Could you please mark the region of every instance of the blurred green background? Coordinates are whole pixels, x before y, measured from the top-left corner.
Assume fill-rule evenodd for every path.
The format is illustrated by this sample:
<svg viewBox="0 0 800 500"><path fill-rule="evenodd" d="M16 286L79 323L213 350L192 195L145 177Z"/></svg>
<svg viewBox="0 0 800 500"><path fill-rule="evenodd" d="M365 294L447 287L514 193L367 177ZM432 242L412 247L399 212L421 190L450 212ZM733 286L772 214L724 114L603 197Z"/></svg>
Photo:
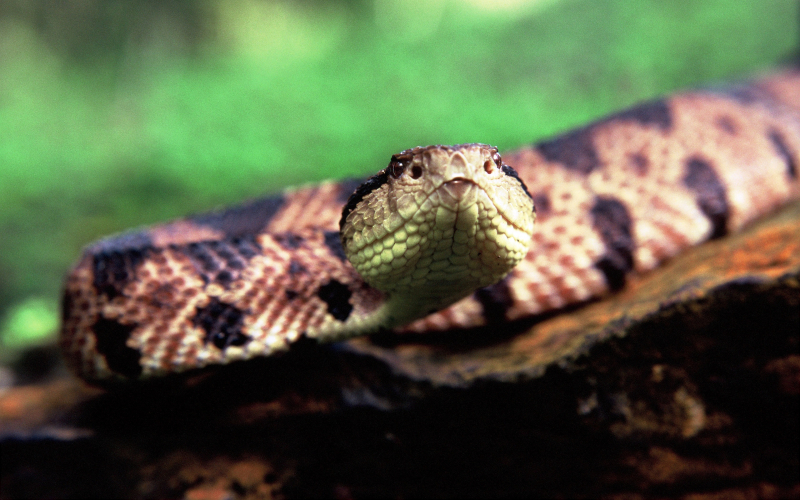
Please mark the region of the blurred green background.
<svg viewBox="0 0 800 500"><path fill-rule="evenodd" d="M640 100L684 87L737 79L779 64L797 49L799 13L796 0L369 0L221 1L134 0L3 0L0 4L0 346L7 355L19 346L54 338L58 325L58 300L61 281L83 245L103 235L243 200L293 184L368 174L382 168L392 153L414 145L482 141L508 149L577 125Z"/></svg>

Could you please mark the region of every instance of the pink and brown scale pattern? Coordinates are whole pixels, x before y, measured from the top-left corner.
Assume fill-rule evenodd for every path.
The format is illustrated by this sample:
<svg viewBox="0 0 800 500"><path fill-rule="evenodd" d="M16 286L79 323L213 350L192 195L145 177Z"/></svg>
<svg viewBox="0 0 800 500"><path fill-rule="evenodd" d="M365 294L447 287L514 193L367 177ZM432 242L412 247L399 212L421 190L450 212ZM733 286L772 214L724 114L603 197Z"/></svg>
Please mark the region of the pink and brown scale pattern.
<svg viewBox="0 0 800 500"><path fill-rule="evenodd" d="M451 307L406 326L403 330L419 332L497 324L551 311L619 289L629 273L648 271L689 246L730 233L800 194L800 71L788 70L750 84L726 90L684 93L627 110L591 125L503 156L504 162L514 167L534 198L538 217L531 248L525 260L502 282L479 291ZM86 380L125 379L158 375L285 350L309 329L375 311L384 297L364 283L344 257L338 237L338 222L344 205L358 183L348 182L299 189L227 210L194 217L107 239L88 247L66 282L62 347L71 367Z"/></svg>

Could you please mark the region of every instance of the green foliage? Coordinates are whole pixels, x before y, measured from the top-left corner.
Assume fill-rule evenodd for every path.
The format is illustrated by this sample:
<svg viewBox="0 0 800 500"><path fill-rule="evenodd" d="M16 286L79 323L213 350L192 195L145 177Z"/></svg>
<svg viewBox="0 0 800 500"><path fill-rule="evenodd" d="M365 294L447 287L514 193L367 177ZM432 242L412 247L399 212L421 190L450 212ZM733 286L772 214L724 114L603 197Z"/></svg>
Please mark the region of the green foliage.
<svg viewBox="0 0 800 500"><path fill-rule="evenodd" d="M0 325L0 361L6 361L9 353L13 353L22 348L51 340L53 333L58 328L58 317L54 301L42 298L30 297L12 307L4 320Z"/></svg>
<svg viewBox="0 0 800 500"><path fill-rule="evenodd" d="M223 2L59 2L32 8L27 2L10 2L0 24L0 318L14 304L28 304L27 297L43 297L54 305L62 277L82 245L104 234L237 201L292 184L348 176L362 176L381 168L391 153L410 146L430 143L487 142L508 149L584 122L609 111L681 87L736 78L773 65L795 50L797 7L792 0L749 1L567 0L540 2L465 2L402 0L375 2L351 2L234 0ZM517 9L481 9L499 3L518 4Z"/></svg>

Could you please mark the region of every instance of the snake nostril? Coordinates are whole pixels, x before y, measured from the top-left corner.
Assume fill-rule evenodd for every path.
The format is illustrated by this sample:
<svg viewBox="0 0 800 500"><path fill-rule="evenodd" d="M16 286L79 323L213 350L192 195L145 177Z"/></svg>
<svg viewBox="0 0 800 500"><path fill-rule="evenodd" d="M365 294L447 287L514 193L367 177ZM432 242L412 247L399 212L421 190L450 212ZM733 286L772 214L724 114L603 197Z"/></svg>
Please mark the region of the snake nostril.
<svg viewBox="0 0 800 500"><path fill-rule="evenodd" d="M421 167L417 165L416 165L412 167L411 172L411 176L413 179L417 179L421 177L423 172Z"/></svg>
<svg viewBox="0 0 800 500"><path fill-rule="evenodd" d="M495 164L490 160L486 160L484 163L483 167L487 174L490 174L494 172L495 168Z"/></svg>

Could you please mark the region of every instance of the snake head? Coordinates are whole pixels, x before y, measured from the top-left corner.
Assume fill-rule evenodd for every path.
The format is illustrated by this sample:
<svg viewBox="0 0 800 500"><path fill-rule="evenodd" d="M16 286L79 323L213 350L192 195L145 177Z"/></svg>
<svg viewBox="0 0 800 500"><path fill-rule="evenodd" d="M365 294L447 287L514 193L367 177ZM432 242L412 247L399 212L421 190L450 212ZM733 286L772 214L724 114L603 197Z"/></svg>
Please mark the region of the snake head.
<svg viewBox="0 0 800 500"><path fill-rule="evenodd" d="M421 316L444 307L482 287L499 281L526 255L531 238L535 216L532 198L514 170L503 162L495 147L482 144L416 147L393 155L387 167L369 179L353 193L344 209L340 224L340 235L348 259L369 285L388 294L389 300L404 305L403 320L409 315ZM425 311L411 313L416 307Z"/></svg>

